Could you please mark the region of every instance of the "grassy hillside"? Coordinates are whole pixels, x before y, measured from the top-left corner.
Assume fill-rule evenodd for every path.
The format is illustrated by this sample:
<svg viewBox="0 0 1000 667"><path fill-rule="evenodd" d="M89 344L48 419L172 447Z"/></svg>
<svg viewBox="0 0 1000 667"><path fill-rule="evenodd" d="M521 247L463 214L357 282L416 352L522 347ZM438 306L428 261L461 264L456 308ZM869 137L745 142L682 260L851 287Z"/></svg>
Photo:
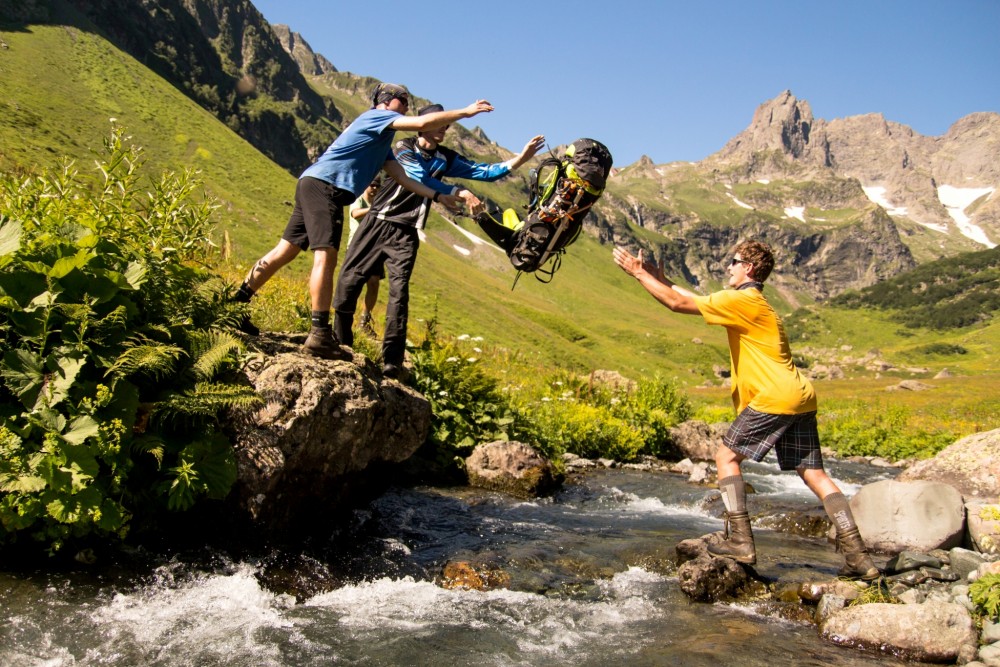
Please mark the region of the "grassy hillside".
<svg viewBox="0 0 1000 667"><path fill-rule="evenodd" d="M33 169L72 156L81 170L91 169L91 155L109 132L109 118L116 118L145 150L150 170L199 168L208 193L220 200L218 238L227 233L235 253L227 269L234 280L278 239L290 209L295 179L174 88L91 32L72 27L36 25L1 35L9 48L0 51L0 168ZM712 368L729 365L723 331L705 326L699 318L672 314L653 300L611 262L610 248L585 235L569 249L562 269L548 286L525 275L512 292L515 273L499 249L473 242L459 227L433 214L418 259L412 290L411 333L418 338L421 320L436 317L444 332L484 338L478 346L490 356L515 355L526 367L557 364L581 372L599 368L615 369L629 375L661 373L692 387L717 380ZM963 376L996 377L995 354L1000 328L992 321L945 332L905 327L880 310L810 305L788 319L796 350L805 364L830 363L877 348L881 358L896 367L875 380L876 371L843 363L850 380L828 382L827 387L878 389L887 377L911 377L907 367L927 367L926 378L945 367ZM611 186L624 199L641 195L650 211L667 213L680 205L685 215L724 220L734 209L730 195L766 203L769 190L755 187L733 194L717 183L682 184L691 166L677 165L662 180L649 175ZM282 326L301 326L308 258L302 257L281 274L259 302L259 317ZM510 154L466 129L455 128L447 141L482 159L502 159ZM471 186L508 207L524 204L524 171L498 184ZM336 85L310 80L317 89L332 96L348 117L362 108L342 80ZM799 294L771 291L778 311L788 314L804 302ZM707 404L726 405L726 389L698 390ZM831 226L842 224L851 213L826 211ZM651 229L631 229L636 235L663 238ZM475 225L461 218L457 225L474 234ZM720 287L713 274L705 289ZM783 212L775 205L770 214L779 219Z"/></svg>

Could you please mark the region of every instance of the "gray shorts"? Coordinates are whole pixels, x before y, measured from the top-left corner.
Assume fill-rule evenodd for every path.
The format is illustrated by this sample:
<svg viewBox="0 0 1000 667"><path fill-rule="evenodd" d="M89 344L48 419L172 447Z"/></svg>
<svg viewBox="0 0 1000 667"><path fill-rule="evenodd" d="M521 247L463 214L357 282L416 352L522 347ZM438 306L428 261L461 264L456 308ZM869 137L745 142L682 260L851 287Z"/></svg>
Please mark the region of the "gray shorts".
<svg viewBox="0 0 1000 667"><path fill-rule="evenodd" d="M763 413L748 407L740 413L724 437L724 444L730 449L756 462L762 461L771 449L775 449L781 470L812 469L823 469L823 464L815 411L792 415L783 415Z"/></svg>

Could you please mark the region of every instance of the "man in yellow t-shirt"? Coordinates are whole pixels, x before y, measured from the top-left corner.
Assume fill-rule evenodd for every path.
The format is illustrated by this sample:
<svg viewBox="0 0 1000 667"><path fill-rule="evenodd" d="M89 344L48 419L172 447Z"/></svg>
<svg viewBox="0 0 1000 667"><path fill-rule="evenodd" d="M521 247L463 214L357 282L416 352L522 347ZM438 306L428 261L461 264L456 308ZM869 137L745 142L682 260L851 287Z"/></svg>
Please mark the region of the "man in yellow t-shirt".
<svg viewBox="0 0 1000 667"><path fill-rule="evenodd" d="M771 449L775 449L781 470L795 470L821 501L836 529L839 546L847 562L840 575L871 580L880 576L860 535L847 499L824 470L816 421L817 400L812 385L795 367L782 321L763 296L764 283L774 267L774 257L769 245L749 240L737 246L728 267L730 289L703 296L696 295L665 278L657 264L644 262L641 251L637 257L616 246L613 259L624 271L636 278L657 301L675 312L702 316L707 323L726 327L731 355L732 398L738 414L716 453L718 483L726 509L727 539L709 544L708 549L713 555L732 558L742 563L754 564L756 557L740 464L745 460L761 461Z"/></svg>

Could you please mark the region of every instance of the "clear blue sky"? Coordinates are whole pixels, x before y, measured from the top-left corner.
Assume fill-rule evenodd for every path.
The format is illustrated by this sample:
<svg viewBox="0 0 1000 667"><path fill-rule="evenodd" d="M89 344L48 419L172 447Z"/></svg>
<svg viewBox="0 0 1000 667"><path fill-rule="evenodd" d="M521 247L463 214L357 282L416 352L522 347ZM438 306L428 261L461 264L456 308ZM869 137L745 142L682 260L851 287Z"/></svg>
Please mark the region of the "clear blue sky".
<svg viewBox="0 0 1000 667"><path fill-rule="evenodd" d="M1000 0L716 0L590 0L412 1L251 0L270 23L286 23L339 69L405 84L417 95L454 108L485 97L497 110L465 122L466 127L481 126L492 140L516 151L535 133L544 133L552 146L588 135L610 146L619 167L634 162L645 153L657 163L705 158L747 127L757 106L787 89L810 104L815 117L828 120L876 111L925 135L940 136L959 118L976 111L1000 111Z"/></svg>

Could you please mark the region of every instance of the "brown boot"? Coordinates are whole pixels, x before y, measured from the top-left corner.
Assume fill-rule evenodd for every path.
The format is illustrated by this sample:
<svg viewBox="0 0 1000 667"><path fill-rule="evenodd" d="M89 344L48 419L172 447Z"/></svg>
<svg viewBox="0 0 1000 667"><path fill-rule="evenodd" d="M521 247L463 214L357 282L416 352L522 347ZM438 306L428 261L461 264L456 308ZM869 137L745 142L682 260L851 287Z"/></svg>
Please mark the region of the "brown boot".
<svg viewBox="0 0 1000 667"><path fill-rule="evenodd" d="M837 540L837 550L843 553L846 565L838 572L839 576L870 581L878 578L880 574L868 552L865 544L857 527L842 532L838 531Z"/></svg>
<svg viewBox="0 0 1000 667"><path fill-rule="evenodd" d="M331 327L319 327L313 326L302 348L303 352L320 358L334 360L345 360L353 358L349 349L341 345L334 335Z"/></svg>
<svg viewBox="0 0 1000 667"><path fill-rule="evenodd" d="M756 561L755 549L749 516L747 511L725 513L727 539L708 545L707 550L714 556L730 558L741 563L753 565Z"/></svg>

